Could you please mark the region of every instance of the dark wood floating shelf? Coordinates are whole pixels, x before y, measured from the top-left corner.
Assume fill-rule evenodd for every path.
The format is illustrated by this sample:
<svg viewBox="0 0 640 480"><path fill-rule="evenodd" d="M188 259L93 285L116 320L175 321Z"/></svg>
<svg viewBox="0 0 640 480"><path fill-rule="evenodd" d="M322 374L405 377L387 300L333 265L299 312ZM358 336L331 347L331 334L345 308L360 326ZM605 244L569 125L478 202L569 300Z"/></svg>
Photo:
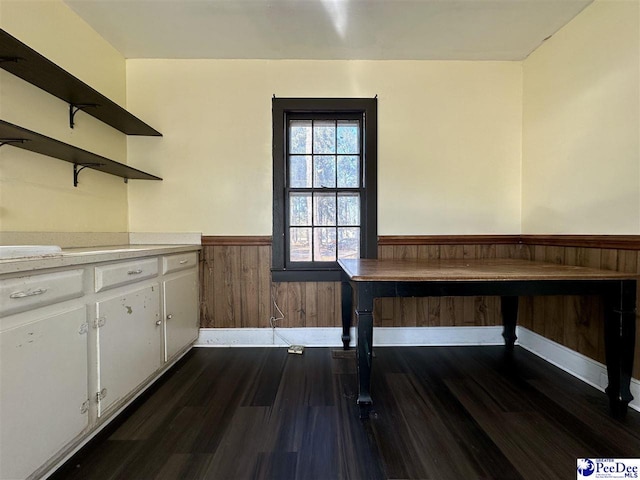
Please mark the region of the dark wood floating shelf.
<svg viewBox="0 0 640 480"><path fill-rule="evenodd" d="M74 184L77 184L77 175L82 168L89 168L121 177L126 180L131 179L162 180L161 178L90 152L54 139L4 121L0 120L0 146L9 145L56 158L74 164Z"/></svg>
<svg viewBox="0 0 640 480"><path fill-rule="evenodd" d="M128 135L161 136L163 135L139 119L120 106L43 56L5 31L0 29L0 67L30 83L63 100L70 105L70 123L73 128L73 117L77 111L81 110L120 131Z"/></svg>

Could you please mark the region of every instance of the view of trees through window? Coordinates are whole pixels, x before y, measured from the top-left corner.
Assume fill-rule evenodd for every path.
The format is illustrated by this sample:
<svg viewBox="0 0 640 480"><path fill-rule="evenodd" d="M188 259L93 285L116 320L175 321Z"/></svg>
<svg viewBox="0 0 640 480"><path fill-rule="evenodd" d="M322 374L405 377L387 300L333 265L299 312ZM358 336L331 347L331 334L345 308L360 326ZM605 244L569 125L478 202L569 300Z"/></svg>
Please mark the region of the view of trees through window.
<svg viewBox="0 0 640 480"><path fill-rule="evenodd" d="M362 180L361 126L359 120L296 120L289 120L287 131L288 136L287 171L289 223L288 227L289 243L289 262L334 262L339 258L358 258L360 254L360 191Z"/></svg>

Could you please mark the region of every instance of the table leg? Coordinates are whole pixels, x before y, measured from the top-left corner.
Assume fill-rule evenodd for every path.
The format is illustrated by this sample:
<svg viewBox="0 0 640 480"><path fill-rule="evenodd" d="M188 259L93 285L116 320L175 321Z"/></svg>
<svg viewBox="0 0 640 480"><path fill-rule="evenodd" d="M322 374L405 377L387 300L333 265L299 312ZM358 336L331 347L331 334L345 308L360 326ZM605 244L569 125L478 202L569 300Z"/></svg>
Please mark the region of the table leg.
<svg viewBox="0 0 640 480"><path fill-rule="evenodd" d="M365 419L369 417L369 413L373 402L370 391L371 378L373 354L373 302L374 298L373 287L369 284L365 282L358 282L353 285L355 296L355 313L357 321L357 361L358 371L359 393L357 402L360 407L360 418Z"/></svg>
<svg viewBox="0 0 640 480"><path fill-rule="evenodd" d="M630 389L630 382L632 373L635 344L636 326L635 312L636 304L636 284L634 280L620 282L619 287L616 291L606 297L605 306L606 310L605 325L605 353L608 377L608 384L606 391L609 398L611 413L616 418L625 418L628 404L633 398Z"/></svg>
<svg viewBox="0 0 640 480"><path fill-rule="evenodd" d="M343 330L342 335L343 349L348 351L350 342L350 331L352 316L352 287L348 281L343 281L341 285L341 292L342 326Z"/></svg>
<svg viewBox="0 0 640 480"><path fill-rule="evenodd" d="M502 335L505 341L505 346L509 351L513 349L517 337L515 332L516 328L518 309L518 296L501 296L501 306L503 321L503 333Z"/></svg>
<svg viewBox="0 0 640 480"><path fill-rule="evenodd" d="M357 354L358 375L359 385L359 393L357 402L360 407L360 418L365 419L369 417L369 413L372 403L370 388L372 364L372 342L373 320L372 312L363 312L357 311L356 315L358 323Z"/></svg>

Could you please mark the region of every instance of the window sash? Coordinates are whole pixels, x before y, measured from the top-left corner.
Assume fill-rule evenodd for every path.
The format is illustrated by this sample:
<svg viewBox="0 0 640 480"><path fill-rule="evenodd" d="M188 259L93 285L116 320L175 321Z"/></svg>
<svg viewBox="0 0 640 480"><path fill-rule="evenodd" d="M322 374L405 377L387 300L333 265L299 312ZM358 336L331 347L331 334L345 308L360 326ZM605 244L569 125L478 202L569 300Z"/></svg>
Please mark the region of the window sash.
<svg viewBox="0 0 640 480"><path fill-rule="evenodd" d="M362 203L359 191L350 190L349 192L337 191L331 193L315 190L301 194L297 191L290 193L288 205L290 209L293 203L292 199L297 197L304 200L300 202L302 214L295 215L288 211L288 221L285 227L287 239L286 245L287 265L294 266L302 262L331 262L336 263L337 258L356 258L360 255L361 243L361 233ZM335 238L335 256L329 260L324 258L318 258L319 244L317 234L322 231L331 232ZM335 199L333 218L326 222L319 221L315 199L321 196ZM292 240L294 236L303 240L294 248ZM353 215L353 206L348 203L356 203L357 215ZM354 246L352 241L348 240L357 236L357 242ZM309 251L307 255L301 255L305 250Z"/></svg>
<svg viewBox="0 0 640 480"><path fill-rule="evenodd" d="M363 163L363 126L362 115L344 114L334 114L328 118L323 114L320 119L313 115L299 115L288 117L285 139L286 150L285 169L285 266L289 268L302 265L311 266L315 263L334 266L339 258L345 257L338 240L345 237L348 232L354 232L354 228L358 229L358 244L355 252L349 254L349 256L359 255L361 247L361 221L364 213L361 199L364 192ZM346 225L339 222L339 210L340 197L345 198L346 193L358 198L358 217L356 222ZM339 187L339 160L347 158L357 160L357 177L352 187ZM330 199L327 208L333 211L333 218L328 222L321 222L318 212L322 205L322 197ZM345 130L357 127L357 138L355 142L345 142L346 150L340 141L341 129ZM306 222L302 222L294 218L294 198L307 199L300 202ZM318 181L318 166L321 161L326 162L326 167L330 174L322 183ZM322 142L318 141L316 134L326 128L330 133ZM295 248L293 243L295 237L300 239ZM328 236L330 245L322 246ZM296 167L296 172L304 175L294 175L292 169Z"/></svg>

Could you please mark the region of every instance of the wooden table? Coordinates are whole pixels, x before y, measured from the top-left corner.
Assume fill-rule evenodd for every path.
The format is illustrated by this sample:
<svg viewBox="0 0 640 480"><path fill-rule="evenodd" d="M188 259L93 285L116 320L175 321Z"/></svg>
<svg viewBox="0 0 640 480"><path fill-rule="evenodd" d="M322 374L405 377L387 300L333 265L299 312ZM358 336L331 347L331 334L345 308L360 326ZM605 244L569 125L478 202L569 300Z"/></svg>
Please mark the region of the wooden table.
<svg viewBox="0 0 640 480"><path fill-rule="evenodd" d="M638 275L614 271L520 260L436 260L342 259L338 262L343 271L342 300L343 345L348 350L350 337L349 332L353 310L357 319L357 354L359 393L358 400L361 418L367 418L372 404L370 389L372 364L373 306L375 297L500 296L503 319L503 334L507 351L512 351L516 338L515 330L518 308L518 296L551 295L602 295L605 302L605 348L609 384L606 391L610 401L611 413L616 417L623 417L632 398L630 388L635 342L636 279Z"/></svg>

